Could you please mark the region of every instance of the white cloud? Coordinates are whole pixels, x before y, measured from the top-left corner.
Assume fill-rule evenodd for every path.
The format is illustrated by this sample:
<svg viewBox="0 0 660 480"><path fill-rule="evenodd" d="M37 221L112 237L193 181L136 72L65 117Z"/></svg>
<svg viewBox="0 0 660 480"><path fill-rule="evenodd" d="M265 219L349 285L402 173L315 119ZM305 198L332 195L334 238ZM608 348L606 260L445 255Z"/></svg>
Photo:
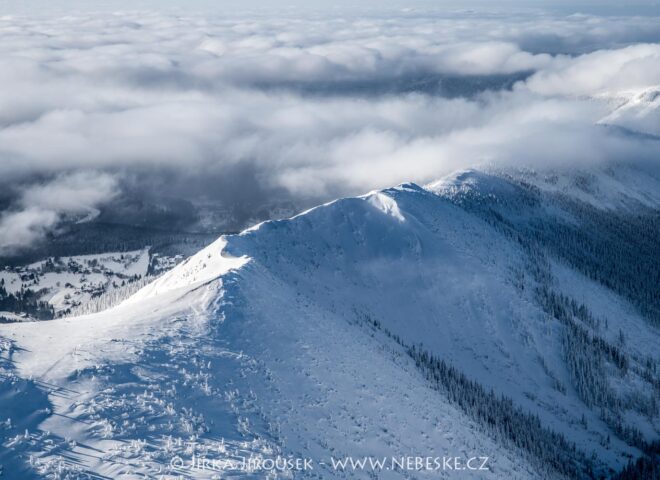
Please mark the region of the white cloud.
<svg viewBox="0 0 660 480"><path fill-rule="evenodd" d="M80 218L93 212L97 206L113 198L117 193L117 181L109 175L90 172L78 172L66 175L62 174L47 183L37 183L24 187L13 209L5 212L0 216L0 254L6 253L22 249L43 238L50 230L54 229L64 216L76 216Z"/></svg>
<svg viewBox="0 0 660 480"><path fill-rule="evenodd" d="M77 214L82 213L113 197L116 192L116 179L106 174L99 174L84 171L58 177L48 183L34 185L24 191L21 200L22 205L44 209L51 209L55 211Z"/></svg>
<svg viewBox="0 0 660 480"><path fill-rule="evenodd" d="M5 254L13 252L31 245L38 240L44 237L49 230L55 227L59 220L57 213L49 210L44 210L37 208L30 208L14 212L10 212L4 213L0 219L0 253Z"/></svg>
<svg viewBox="0 0 660 480"><path fill-rule="evenodd" d="M652 19L636 17L556 16L538 13L386 10L387 14L350 13L266 16L170 15L156 12L77 14L60 17L0 16L0 185L24 185L0 220L0 249L30 242L56 226L62 218L102 206L122 188L122 178L145 182L143 190L165 184L157 177L169 174L168 195L206 195L229 203L237 190L258 201L282 194L301 201L356 193L409 180L425 182L456 168L482 162L577 162L652 156L653 145L615 136L595 125L613 109L601 93L660 84L660 26ZM533 75L510 91L497 91L531 71Z"/></svg>
<svg viewBox="0 0 660 480"><path fill-rule="evenodd" d="M660 44L639 44L615 50L602 50L580 56L576 58L560 58L536 73L525 83L528 88L543 95L594 95L607 91L615 92L624 90L639 89L660 85Z"/></svg>

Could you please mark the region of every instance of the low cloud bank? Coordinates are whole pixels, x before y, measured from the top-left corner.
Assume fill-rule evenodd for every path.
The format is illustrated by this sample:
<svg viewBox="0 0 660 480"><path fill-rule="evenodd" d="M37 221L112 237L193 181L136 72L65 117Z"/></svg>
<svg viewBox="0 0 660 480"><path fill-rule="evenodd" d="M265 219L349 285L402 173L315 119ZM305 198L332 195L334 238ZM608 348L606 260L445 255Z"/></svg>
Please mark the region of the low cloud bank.
<svg viewBox="0 0 660 480"><path fill-rule="evenodd" d="M14 205L0 216L0 254L4 254L24 247L38 241L55 228L63 218L68 217L74 221L84 221L98 213L96 207L112 199L117 193L117 182L115 178L105 173L93 172L80 172L59 175L49 181L35 183L22 187Z"/></svg>
<svg viewBox="0 0 660 480"><path fill-rule="evenodd" d="M486 162L533 165L655 158L658 144L633 136L616 135L596 124L620 105L621 91L634 96L660 86L660 24L652 18L533 14L393 11L383 15L336 13L323 16L218 16L173 15L151 12L84 14L39 19L23 16L0 16L0 187L7 193L6 208L0 217L0 252L7 252L40 240L64 219L82 217L114 200L126 190L231 206L253 219L255 210L280 198L301 205L410 180L425 182L459 168Z"/></svg>

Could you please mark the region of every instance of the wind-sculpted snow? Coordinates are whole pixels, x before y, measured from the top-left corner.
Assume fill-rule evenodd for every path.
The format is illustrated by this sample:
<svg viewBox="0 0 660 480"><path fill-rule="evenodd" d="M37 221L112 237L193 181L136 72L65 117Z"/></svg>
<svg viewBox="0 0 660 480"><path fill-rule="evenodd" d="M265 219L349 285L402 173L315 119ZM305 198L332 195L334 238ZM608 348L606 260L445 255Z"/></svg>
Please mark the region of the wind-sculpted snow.
<svg viewBox="0 0 660 480"><path fill-rule="evenodd" d="M178 291L184 293L214 280L233 269L239 268L247 262L246 256L236 257L229 256L225 250L227 242L224 236L182 263L179 267L163 275L128 300L131 303L140 302L142 299L166 294L171 295Z"/></svg>
<svg viewBox="0 0 660 480"><path fill-rule="evenodd" d="M411 183L358 197L333 201L287 220L265 222L238 235L224 236L117 307L92 316L0 327L0 335L14 345L11 357L3 353L3 370L17 379L35 378L34 388L48 397L49 410L17 437L14 430L0 430L3 447L12 453L10 477L19 467L38 476L81 478L88 474L117 478L121 475L210 477L218 471L188 468L193 456L219 461L233 475L265 479L264 469L246 470L240 458L272 459L278 456L311 461L314 470L270 471L277 478L436 478L440 472L428 469L333 468L333 459L422 457L487 458L488 472L443 471L450 478L554 478L610 474L641 454L660 433L657 405L657 331L642 294L654 280L652 271L635 264L631 250L647 260L655 254L646 239L658 225L650 223L633 244L630 235L641 224L627 213L635 205L657 215L652 195L639 202L637 184L653 185L654 179L641 172L614 170L594 172L599 181L623 182L605 209L590 204L602 198L571 173L461 172L425 188ZM560 246L543 225L561 226L583 235ZM633 284L626 270L606 281L602 268L627 263L641 275ZM19 417L20 390L2 398L3 412ZM615 236L594 210L625 223ZM601 253L580 264L576 259L592 243ZM595 228L602 228L608 244L595 242ZM616 250L621 256L608 264L605 257Z"/></svg>

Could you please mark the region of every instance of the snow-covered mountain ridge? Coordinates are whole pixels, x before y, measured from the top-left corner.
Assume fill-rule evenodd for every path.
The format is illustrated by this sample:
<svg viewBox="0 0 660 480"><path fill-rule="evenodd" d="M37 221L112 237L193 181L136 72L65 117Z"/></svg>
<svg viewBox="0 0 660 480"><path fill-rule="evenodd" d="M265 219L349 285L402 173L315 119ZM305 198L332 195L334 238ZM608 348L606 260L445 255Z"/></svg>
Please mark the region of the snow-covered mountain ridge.
<svg viewBox="0 0 660 480"><path fill-rule="evenodd" d="M287 220L265 222L238 235L225 236L165 274L119 306L96 315L30 324L0 326L3 339L0 408L9 417L0 433L4 450L0 457L7 478L54 477L165 475L211 478L220 472L190 468L171 461L199 456L224 462L228 472L246 477L361 478L435 478L439 472L429 469L336 469L331 459L351 457L488 457L488 471L442 471L451 478L581 478L614 472L641 454L660 433L657 317L659 178L645 169L618 166L577 173L473 170L460 172L426 187L410 184L326 204ZM278 455L313 460L314 471L245 471L241 457L270 459Z"/></svg>

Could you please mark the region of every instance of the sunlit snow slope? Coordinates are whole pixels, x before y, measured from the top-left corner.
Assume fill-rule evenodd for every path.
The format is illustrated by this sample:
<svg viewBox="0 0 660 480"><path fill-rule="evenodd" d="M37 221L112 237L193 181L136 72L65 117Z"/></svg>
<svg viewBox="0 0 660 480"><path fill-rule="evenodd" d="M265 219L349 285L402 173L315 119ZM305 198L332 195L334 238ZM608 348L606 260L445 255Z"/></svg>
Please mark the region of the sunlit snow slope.
<svg viewBox="0 0 660 480"><path fill-rule="evenodd" d="M276 478L529 478L587 477L614 472L639 455L660 433L658 357L658 225L660 183L652 170L614 166L587 172L463 171L423 188L413 183L323 205L288 220L263 223L238 235L223 237L113 309L96 315L45 322L0 326L3 382L0 391L0 459L6 477L101 478L213 477L221 472L189 466L192 456L223 461L225 473L251 478L267 478L264 470L245 471L240 458L311 458L311 471L269 471ZM487 470L334 468L331 460L349 457L488 457Z"/></svg>

